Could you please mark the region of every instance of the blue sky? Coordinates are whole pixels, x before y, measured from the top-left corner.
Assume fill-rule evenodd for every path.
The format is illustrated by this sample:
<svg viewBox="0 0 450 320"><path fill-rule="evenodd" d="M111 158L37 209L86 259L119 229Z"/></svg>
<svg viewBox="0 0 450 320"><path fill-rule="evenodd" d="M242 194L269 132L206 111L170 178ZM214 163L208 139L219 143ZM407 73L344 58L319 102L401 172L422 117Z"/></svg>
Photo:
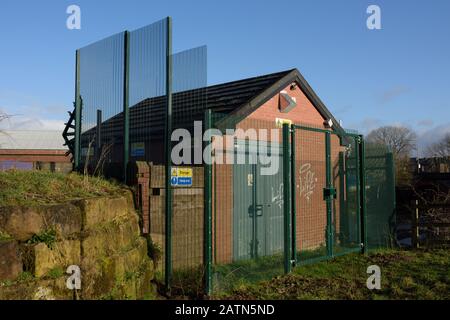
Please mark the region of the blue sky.
<svg viewBox="0 0 450 320"><path fill-rule="evenodd" d="M74 94L74 53L77 48L126 29L132 30L168 16L173 16L174 52L204 44L208 46L208 83L213 84L297 67L335 116L343 121L345 127L357 129L364 133L380 125L399 124L407 126L419 133L421 147L450 130L450 0L421 1L353 0L238 1L234 0L220 1L162 1L44 0L40 1L2 0L0 4L0 109L16 116L9 125L16 128L60 128L72 103ZM67 30L66 25L66 8L72 4L80 5L82 14L82 30ZM366 26L367 7L372 4L380 5L382 15L382 30L368 30Z"/></svg>

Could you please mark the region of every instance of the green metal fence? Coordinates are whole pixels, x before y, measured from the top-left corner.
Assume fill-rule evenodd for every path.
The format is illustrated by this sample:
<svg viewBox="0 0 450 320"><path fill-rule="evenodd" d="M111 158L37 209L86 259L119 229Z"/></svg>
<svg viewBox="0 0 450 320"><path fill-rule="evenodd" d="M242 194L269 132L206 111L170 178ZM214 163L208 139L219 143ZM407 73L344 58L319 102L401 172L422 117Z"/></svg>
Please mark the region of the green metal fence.
<svg viewBox="0 0 450 320"><path fill-rule="evenodd" d="M392 154L385 149L366 147L362 136L355 133L341 132L308 125L284 125L280 127L270 121L217 114L212 114L212 127L220 131L220 135L214 137L213 163L205 173L209 176L206 195L211 194L211 202L205 202L205 217L211 221L211 272L206 272L210 292L228 291L241 284L267 279L290 271L295 267L351 253L362 253L377 247L386 247L392 234L391 225L395 210ZM268 176L261 175L261 164L258 159L265 149L271 146L269 155L279 159L278 171ZM258 135L260 129L278 130L276 142ZM245 134L230 133L226 135L227 130L244 129ZM257 131L256 136L249 133L253 128ZM232 138L230 143L225 141L227 136ZM236 162L225 162L228 157ZM243 162L236 161L241 154Z"/></svg>

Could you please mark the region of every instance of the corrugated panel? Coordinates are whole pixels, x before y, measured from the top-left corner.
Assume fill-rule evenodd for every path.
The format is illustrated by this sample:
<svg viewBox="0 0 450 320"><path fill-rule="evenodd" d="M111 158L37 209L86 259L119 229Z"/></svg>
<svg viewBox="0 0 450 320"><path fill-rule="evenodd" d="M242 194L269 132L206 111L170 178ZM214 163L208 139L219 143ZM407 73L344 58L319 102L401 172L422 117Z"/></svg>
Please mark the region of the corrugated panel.
<svg viewBox="0 0 450 320"><path fill-rule="evenodd" d="M67 146L64 146L64 140L62 136L62 132L58 131L39 131L35 130L31 131L19 130L17 131L4 131L0 132L0 149L19 150L67 150Z"/></svg>

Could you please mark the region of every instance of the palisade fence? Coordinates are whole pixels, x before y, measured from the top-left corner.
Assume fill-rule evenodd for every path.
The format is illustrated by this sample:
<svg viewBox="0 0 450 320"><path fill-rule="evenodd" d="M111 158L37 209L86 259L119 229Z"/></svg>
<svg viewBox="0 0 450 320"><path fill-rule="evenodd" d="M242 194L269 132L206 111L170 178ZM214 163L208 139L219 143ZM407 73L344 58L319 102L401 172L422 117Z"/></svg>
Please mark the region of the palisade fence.
<svg viewBox="0 0 450 320"><path fill-rule="evenodd" d="M142 216L142 232L151 238L150 248L153 254L161 248L162 260L156 265L158 278L172 294L196 297L231 290L237 285L267 279L290 271L296 266L355 252L362 252L390 245L395 212L393 155L381 147L365 146L362 136L347 132L338 132L305 124L281 124L271 120L236 114L232 115L209 110L207 102L207 47L199 47L172 55L171 22L169 18L132 32L123 32L78 50L76 80L74 164L78 171L118 179L135 187L138 207ZM171 158L172 150L178 154L177 146L169 140L173 132L177 139L190 136L191 153L181 152L184 162L178 163ZM186 170L193 180L186 186L171 183L180 170Z"/></svg>

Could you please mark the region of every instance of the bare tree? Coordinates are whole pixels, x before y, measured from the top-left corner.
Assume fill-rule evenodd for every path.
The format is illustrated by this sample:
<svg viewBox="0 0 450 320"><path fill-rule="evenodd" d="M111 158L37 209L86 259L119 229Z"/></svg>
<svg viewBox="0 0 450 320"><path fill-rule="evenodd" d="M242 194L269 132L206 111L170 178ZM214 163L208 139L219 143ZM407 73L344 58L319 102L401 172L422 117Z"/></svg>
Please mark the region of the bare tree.
<svg viewBox="0 0 450 320"><path fill-rule="evenodd" d="M445 165L444 170L449 170L450 166L450 133L447 133L441 140L429 146L427 150L427 155L431 160L435 168L434 169L438 169L440 173L441 165Z"/></svg>
<svg viewBox="0 0 450 320"><path fill-rule="evenodd" d="M447 133L441 140L429 146L427 150L427 155L430 157L444 158L450 156L450 133Z"/></svg>
<svg viewBox="0 0 450 320"><path fill-rule="evenodd" d="M0 123L5 120L9 119L11 117L5 113L0 111ZM0 131L1 133L1 129Z"/></svg>
<svg viewBox="0 0 450 320"><path fill-rule="evenodd" d="M3 120L4 121L10 118L10 115L7 114L1 111L0 112L0 124ZM0 126L0 134L5 134L6 136L6 134L1 128Z"/></svg>
<svg viewBox="0 0 450 320"><path fill-rule="evenodd" d="M397 126L386 126L373 130L368 134L367 139L368 143L381 144L389 146L396 157L406 157L410 155L412 151L416 149L416 142L417 136L414 132L409 129L405 127Z"/></svg>

